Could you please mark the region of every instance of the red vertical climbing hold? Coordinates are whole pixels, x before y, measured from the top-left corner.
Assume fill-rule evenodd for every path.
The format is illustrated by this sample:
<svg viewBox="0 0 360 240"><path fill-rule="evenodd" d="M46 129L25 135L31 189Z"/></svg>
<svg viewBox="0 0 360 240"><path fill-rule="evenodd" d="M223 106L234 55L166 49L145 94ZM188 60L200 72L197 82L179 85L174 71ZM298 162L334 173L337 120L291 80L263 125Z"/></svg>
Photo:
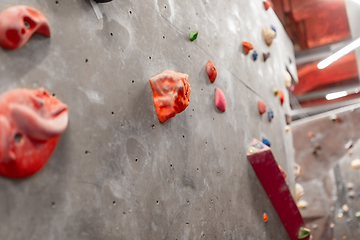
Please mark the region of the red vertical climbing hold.
<svg viewBox="0 0 360 240"><path fill-rule="evenodd" d="M284 101L284 93L281 91L279 91L279 97L281 105L283 105Z"/></svg>
<svg viewBox="0 0 360 240"><path fill-rule="evenodd" d="M217 70L216 68L210 60L207 62L206 69L210 82L212 83L216 80L217 74Z"/></svg>
<svg viewBox="0 0 360 240"><path fill-rule="evenodd" d="M10 49L16 49L22 47L29 39L34 33L38 33L43 35L46 37L50 37L50 29L48 21L40 12L32 8L25 6L20 5L8 8L0 13L0 45L5 48Z"/></svg>

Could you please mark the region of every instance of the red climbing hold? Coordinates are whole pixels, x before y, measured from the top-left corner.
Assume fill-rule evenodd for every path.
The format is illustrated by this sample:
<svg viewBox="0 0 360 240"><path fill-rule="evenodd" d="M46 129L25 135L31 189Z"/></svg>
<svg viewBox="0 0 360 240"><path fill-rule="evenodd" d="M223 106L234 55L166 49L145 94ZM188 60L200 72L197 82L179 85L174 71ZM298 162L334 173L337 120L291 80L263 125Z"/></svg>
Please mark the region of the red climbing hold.
<svg viewBox="0 0 360 240"><path fill-rule="evenodd" d="M271 2L267 1L264 1L263 3L266 11L267 10L271 7Z"/></svg>
<svg viewBox="0 0 360 240"><path fill-rule="evenodd" d="M216 68L211 61L208 61L207 64L206 69L209 79L212 82L210 83L214 83L215 79L216 81L217 74L217 70Z"/></svg>
<svg viewBox="0 0 360 240"><path fill-rule="evenodd" d="M174 72L174 71L167 70L151 78L150 82L154 96L154 103L158 118L161 123L163 123L177 114L185 110L189 104L190 92L190 86L188 82L188 75L186 74Z"/></svg>
<svg viewBox="0 0 360 240"><path fill-rule="evenodd" d="M226 101L224 93L218 88L216 88L215 91L215 104L220 111L225 112L226 108Z"/></svg>
<svg viewBox="0 0 360 240"><path fill-rule="evenodd" d="M258 108L259 112L261 115L265 113L266 111L266 106L264 102L260 100L258 102Z"/></svg>
<svg viewBox="0 0 360 240"><path fill-rule="evenodd" d="M268 220L268 216L266 212L265 214L264 212L263 217L264 222L267 222Z"/></svg>
<svg viewBox="0 0 360 240"><path fill-rule="evenodd" d="M50 157L56 146L60 136L67 128L68 120L68 113L67 106L51 95L43 89L34 90L22 89L16 89L5 93L0 96L0 174L7 177L18 178L27 177L39 171L46 163Z"/></svg>
<svg viewBox="0 0 360 240"><path fill-rule="evenodd" d="M5 48L10 49L16 49L22 47L34 33L38 33L43 35L46 37L50 37L50 29L48 21L40 12L32 8L23 5L19 5L8 8L0 13L0 45Z"/></svg>
<svg viewBox="0 0 360 240"><path fill-rule="evenodd" d="M248 54L250 51L251 50L254 48L252 44L248 42L243 42L243 47L246 54Z"/></svg>
<svg viewBox="0 0 360 240"><path fill-rule="evenodd" d="M279 91L279 97L281 105L283 105L284 101L284 93L281 91Z"/></svg>

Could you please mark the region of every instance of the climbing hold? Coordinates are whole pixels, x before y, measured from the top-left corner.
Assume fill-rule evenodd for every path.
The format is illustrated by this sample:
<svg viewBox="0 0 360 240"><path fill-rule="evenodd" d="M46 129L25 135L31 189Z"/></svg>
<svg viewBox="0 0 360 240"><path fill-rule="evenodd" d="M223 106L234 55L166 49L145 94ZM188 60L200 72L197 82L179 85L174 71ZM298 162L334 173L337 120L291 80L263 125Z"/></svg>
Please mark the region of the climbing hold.
<svg viewBox="0 0 360 240"><path fill-rule="evenodd" d="M292 123L292 119L291 115L287 114L285 114L285 116L286 124L289 125Z"/></svg>
<svg viewBox="0 0 360 240"><path fill-rule="evenodd" d="M349 140L344 146L344 148L348 150L349 148L350 150L351 146L352 148L355 143L353 140Z"/></svg>
<svg viewBox="0 0 360 240"><path fill-rule="evenodd" d="M281 173L284 179L286 179L287 175L286 174L280 165L278 166Z"/></svg>
<svg viewBox="0 0 360 240"><path fill-rule="evenodd" d="M337 122L337 118L338 119L336 114L332 114L334 115L329 116L329 119L335 122L336 120Z"/></svg>
<svg viewBox="0 0 360 240"><path fill-rule="evenodd" d="M247 55L250 51L251 50L253 49L253 45L251 43L247 42L244 41L243 44L244 51L246 54Z"/></svg>
<svg viewBox="0 0 360 240"><path fill-rule="evenodd" d="M56 146L60 136L64 132L67 127L68 121L68 113L67 106L51 95L43 89L32 90L26 89L16 89L3 93L0 97L0 174L6 177L17 178L27 177L34 174L42 168L49 159Z"/></svg>
<svg viewBox="0 0 360 240"><path fill-rule="evenodd" d="M309 236L310 232L310 229L304 228L305 227L300 227L298 235L298 239L303 239Z"/></svg>
<svg viewBox="0 0 360 240"><path fill-rule="evenodd" d="M360 159L356 159L352 161L351 164L351 168L354 170L358 169L359 167L360 169Z"/></svg>
<svg viewBox="0 0 360 240"><path fill-rule="evenodd" d="M189 35L189 39L192 41L196 40L198 36L198 31L191 31Z"/></svg>
<svg viewBox="0 0 360 240"><path fill-rule="evenodd" d="M298 163L294 163L293 170L293 174L294 172L295 179L301 175L301 167Z"/></svg>
<svg viewBox="0 0 360 240"><path fill-rule="evenodd" d="M257 50L256 52L254 49L253 55L252 53L253 59L255 61L256 61L258 56Z"/></svg>
<svg viewBox="0 0 360 240"><path fill-rule="evenodd" d="M212 83L216 80L217 74L217 70L216 68L210 60L207 62L206 69L210 82Z"/></svg>
<svg viewBox="0 0 360 240"><path fill-rule="evenodd" d="M352 183L347 183L346 186L348 189L353 189L354 188L354 184Z"/></svg>
<svg viewBox="0 0 360 240"><path fill-rule="evenodd" d="M356 217L360 219L360 212L356 212L355 215Z"/></svg>
<svg viewBox="0 0 360 240"><path fill-rule="evenodd" d="M226 101L224 93L218 88L216 88L215 91L215 104L220 111L225 112L226 108Z"/></svg>
<svg viewBox="0 0 360 240"><path fill-rule="evenodd" d="M289 126L285 126L285 131L288 132L290 131L290 127Z"/></svg>
<svg viewBox="0 0 360 240"><path fill-rule="evenodd" d="M279 97L281 105L283 105L284 101L284 93L281 91L279 91Z"/></svg>
<svg viewBox="0 0 360 240"><path fill-rule="evenodd" d="M353 191L349 191L348 196L350 198L355 198L356 197L356 193Z"/></svg>
<svg viewBox="0 0 360 240"><path fill-rule="evenodd" d="M291 86L292 77L291 76L289 72L287 70L284 75L284 79L286 88L290 88Z"/></svg>
<svg viewBox="0 0 360 240"><path fill-rule="evenodd" d="M267 10L271 7L271 3L269 1L265 1L263 2L265 10Z"/></svg>
<svg viewBox="0 0 360 240"><path fill-rule="evenodd" d="M150 81L151 86L154 96L154 103L158 118L161 123L165 122L169 119L175 116L175 115L184 111L189 104L190 92L190 86L188 82L188 75L186 74L174 72L174 71L167 70L151 78Z"/></svg>
<svg viewBox="0 0 360 240"><path fill-rule="evenodd" d="M269 28L263 28L262 32L265 42L268 46L271 46L275 37L275 31Z"/></svg>
<svg viewBox="0 0 360 240"><path fill-rule="evenodd" d="M105 3L110 2L113 0L93 0L97 3Z"/></svg>
<svg viewBox="0 0 360 240"><path fill-rule="evenodd" d="M271 24L271 29L275 32L275 36L273 37L276 37L277 33L276 28L272 25Z"/></svg>
<svg viewBox="0 0 360 240"><path fill-rule="evenodd" d="M308 137L311 138L313 137L313 133L312 132L308 132Z"/></svg>
<svg viewBox="0 0 360 240"><path fill-rule="evenodd" d="M304 209L305 208L308 206L308 202L304 201L305 200L300 200L297 204L297 205L300 209Z"/></svg>
<svg viewBox="0 0 360 240"><path fill-rule="evenodd" d="M348 212L349 208L347 204L345 204L342 206L342 210L345 212Z"/></svg>
<svg viewBox="0 0 360 240"><path fill-rule="evenodd" d="M276 89L274 89L274 95L277 96L280 92L280 90Z"/></svg>
<svg viewBox="0 0 360 240"><path fill-rule="evenodd" d="M295 186L295 200L298 201L299 201L299 200L304 194L304 188L298 183L296 183Z"/></svg>
<svg viewBox="0 0 360 240"><path fill-rule="evenodd" d="M248 153L254 154L252 153L257 153L258 151L258 149L254 147L250 147L248 151L250 152Z"/></svg>
<svg viewBox="0 0 360 240"><path fill-rule="evenodd" d="M263 219L265 223L268 221L268 217L267 213L264 213L263 215Z"/></svg>
<svg viewBox="0 0 360 240"><path fill-rule="evenodd" d="M271 146L271 144L269 140L265 138L262 138L262 142L269 147Z"/></svg>
<svg viewBox="0 0 360 240"><path fill-rule="evenodd" d="M50 29L48 21L40 12L32 8L22 5L18 5L6 9L0 13L0 45L7 49L17 49L23 46L35 32L43 35L46 37L50 37Z"/></svg>
<svg viewBox="0 0 360 240"><path fill-rule="evenodd" d="M267 53L263 53L263 59L265 63L266 61L270 56L270 53L269 52Z"/></svg>
<svg viewBox="0 0 360 240"><path fill-rule="evenodd" d="M337 215L338 218L342 218L343 217L343 213L341 212L340 211Z"/></svg>
<svg viewBox="0 0 360 240"><path fill-rule="evenodd" d="M261 115L265 113L266 111L266 106L264 102L260 100L258 102L258 108L259 112Z"/></svg>
<svg viewBox="0 0 360 240"><path fill-rule="evenodd" d="M273 111L270 109L268 111L268 119L270 123L274 117Z"/></svg>

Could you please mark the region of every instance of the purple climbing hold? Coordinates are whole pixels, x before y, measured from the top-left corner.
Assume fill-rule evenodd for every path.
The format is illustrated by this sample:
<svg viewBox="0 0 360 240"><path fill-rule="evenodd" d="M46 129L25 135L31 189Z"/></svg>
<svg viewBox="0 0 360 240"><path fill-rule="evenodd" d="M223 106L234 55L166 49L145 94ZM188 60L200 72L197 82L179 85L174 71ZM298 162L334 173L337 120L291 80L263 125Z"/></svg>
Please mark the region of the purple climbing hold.
<svg viewBox="0 0 360 240"><path fill-rule="evenodd" d="M270 56L270 53L269 52L267 53L263 53L263 59L265 63L266 61Z"/></svg>

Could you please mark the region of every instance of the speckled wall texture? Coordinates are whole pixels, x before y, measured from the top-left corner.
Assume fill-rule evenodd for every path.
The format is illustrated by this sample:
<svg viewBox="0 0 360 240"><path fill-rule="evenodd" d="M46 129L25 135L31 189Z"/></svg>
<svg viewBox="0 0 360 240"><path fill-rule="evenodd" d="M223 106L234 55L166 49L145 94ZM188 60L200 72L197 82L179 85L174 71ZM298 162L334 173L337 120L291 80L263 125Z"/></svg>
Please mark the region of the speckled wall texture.
<svg viewBox="0 0 360 240"><path fill-rule="evenodd" d="M286 67L296 76L292 44L272 9L265 11L261 0L120 0L98 5L104 19L97 19L89 0L0 0L0 10L16 4L25 4L41 11L50 21L52 38L34 35L24 47L18 50L6 51L0 48L0 92L22 87L33 88L43 87L69 106L69 124L48 164L34 176L20 180L0 178L0 240L72 240L127 239L131 240L188 239L288 239L286 232L246 158L247 149L252 139L266 137L271 141L273 153L287 174L290 187L294 186L292 170L294 159L291 132L285 132L285 113L290 109L283 77ZM191 88L190 104L186 110L161 125L155 111L149 78L167 69L188 74ZM225 113L218 112L214 104L214 88L220 88L226 96L227 108ZM266 45L261 34L262 27L277 27L277 36L271 48ZM257 102L261 98L274 112L275 117L272 123L258 113ZM250 41L260 55L255 63L251 56L243 54L242 41ZM212 85L208 79L205 67L210 59L218 69L218 78ZM285 102L283 107L273 92L275 87L285 92ZM198 39L192 42L187 39L191 30L199 30ZM264 63L261 59L262 52L271 52L271 57ZM262 216L266 211L270 219L264 224Z"/></svg>

